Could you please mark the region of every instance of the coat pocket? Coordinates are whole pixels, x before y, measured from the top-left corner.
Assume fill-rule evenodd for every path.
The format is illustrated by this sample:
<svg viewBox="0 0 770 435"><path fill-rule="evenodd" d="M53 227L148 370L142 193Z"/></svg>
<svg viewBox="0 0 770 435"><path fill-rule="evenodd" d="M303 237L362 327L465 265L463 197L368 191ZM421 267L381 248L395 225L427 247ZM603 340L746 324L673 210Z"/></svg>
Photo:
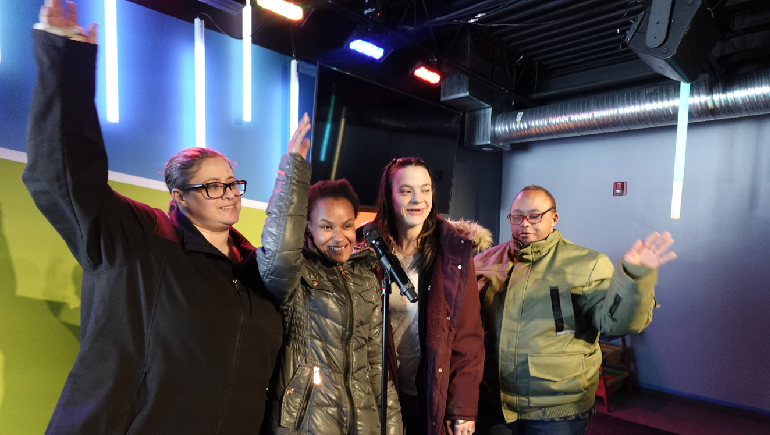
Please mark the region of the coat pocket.
<svg viewBox="0 0 770 435"><path fill-rule="evenodd" d="M529 355L528 364L530 374L529 381L529 398L542 397L555 397L581 394L585 393L585 357L581 354L568 354L564 355Z"/></svg>
<svg viewBox="0 0 770 435"><path fill-rule="evenodd" d="M281 411L280 426L285 427L291 427L300 430L304 422L309 404L312 402L312 398L317 382L314 382L314 377L318 378L320 376L319 367L309 364L301 364L296 370L284 392L281 402Z"/></svg>

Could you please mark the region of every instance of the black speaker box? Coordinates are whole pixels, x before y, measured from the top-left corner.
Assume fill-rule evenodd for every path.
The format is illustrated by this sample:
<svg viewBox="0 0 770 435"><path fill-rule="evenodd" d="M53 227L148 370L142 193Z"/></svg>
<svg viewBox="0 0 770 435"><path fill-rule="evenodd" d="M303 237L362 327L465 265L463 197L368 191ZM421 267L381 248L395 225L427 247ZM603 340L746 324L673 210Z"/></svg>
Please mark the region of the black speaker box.
<svg viewBox="0 0 770 435"><path fill-rule="evenodd" d="M629 32L626 39L629 46L639 57L655 71L674 80L691 83L697 79L717 41L721 38L721 32L710 11L705 8L702 0L653 0L652 9L645 12ZM667 32L660 19L662 9L670 7Z"/></svg>

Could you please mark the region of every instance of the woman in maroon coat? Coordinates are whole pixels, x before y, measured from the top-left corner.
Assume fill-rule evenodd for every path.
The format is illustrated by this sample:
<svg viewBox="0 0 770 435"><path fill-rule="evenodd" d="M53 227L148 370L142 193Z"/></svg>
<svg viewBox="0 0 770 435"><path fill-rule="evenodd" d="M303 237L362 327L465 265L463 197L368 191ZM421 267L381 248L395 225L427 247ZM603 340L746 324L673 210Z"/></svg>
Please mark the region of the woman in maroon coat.
<svg viewBox="0 0 770 435"><path fill-rule="evenodd" d="M435 205L436 197L429 168L418 158L393 159L383 171L377 202L377 214L374 221L418 290L418 302L414 305L396 291L390 297L392 335L389 348L389 366L399 393L406 434L440 434L467 435L474 432L480 381L482 377L484 350L479 297L471 254L473 242L458 234L451 224L438 216Z"/></svg>

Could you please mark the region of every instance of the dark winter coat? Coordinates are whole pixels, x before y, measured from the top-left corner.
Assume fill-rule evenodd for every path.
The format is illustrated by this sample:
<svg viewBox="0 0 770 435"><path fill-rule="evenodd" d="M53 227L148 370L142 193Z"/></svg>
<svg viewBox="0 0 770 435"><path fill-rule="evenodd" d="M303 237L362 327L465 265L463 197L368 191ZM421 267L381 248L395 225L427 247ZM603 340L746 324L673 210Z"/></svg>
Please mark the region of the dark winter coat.
<svg viewBox="0 0 770 435"><path fill-rule="evenodd" d="M107 158L94 103L96 45L73 41L35 29L34 36L39 73L34 90L27 147L28 163L22 178L39 209L59 233L82 268L81 347L48 426L48 434L249 434L257 432L263 417L266 391L280 345L282 331L279 312L266 293L255 269L232 264L228 258L210 244L180 211L170 218L163 212L119 195L107 185ZM244 259L255 249L234 229L229 231Z"/></svg>
<svg viewBox="0 0 770 435"><path fill-rule="evenodd" d="M437 228L439 244L433 267L421 273L421 277L430 276L430 282L419 285L418 303L425 304L419 308L421 359L416 382L418 388L421 413L424 417L425 433L430 435L446 433L444 420L476 420L478 408L479 388L483 373L484 355L484 346L480 307L479 291L475 281L474 263L470 253L474 250L474 234L468 234L469 238L461 236L451 223L439 217ZM389 347L389 368L398 386L397 360L391 332ZM487 234L488 230L478 227Z"/></svg>
<svg viewBox="0 0 770 435"><path fill-rule="evenodd" d="M373 271L376 256L369 250L353 254L344 264L331 262L320 254L313 244L305 242L304 231L306 221L310 166L298 153L284 155L281 161L275 189L267 209L268 217L262 233L262 246L257 252L260 270L268 290L280 301L286 333L285 350L272 396L271 431L278 434L301 433L326 434L380 434L382 319L379 283ZM387 404L387 433L395 435L403 433L398 399L391 380Z"/></svg>

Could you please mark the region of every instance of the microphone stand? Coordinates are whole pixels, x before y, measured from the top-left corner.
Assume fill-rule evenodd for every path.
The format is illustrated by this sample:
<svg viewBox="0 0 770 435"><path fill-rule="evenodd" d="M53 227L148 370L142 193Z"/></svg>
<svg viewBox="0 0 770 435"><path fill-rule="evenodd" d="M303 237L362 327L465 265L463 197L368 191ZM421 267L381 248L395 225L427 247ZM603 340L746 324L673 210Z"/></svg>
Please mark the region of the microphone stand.
<svg viewBox="0 0 770 435"><path fill-rule="evenodd" d="M385 271L385 276L383 279L382 291L383 311L382 346L382 364L381 387L381 435L386 435L388 382L388 339L390 327L390 319L389 298L391 291L390 287L389 271Z"/></svg>

